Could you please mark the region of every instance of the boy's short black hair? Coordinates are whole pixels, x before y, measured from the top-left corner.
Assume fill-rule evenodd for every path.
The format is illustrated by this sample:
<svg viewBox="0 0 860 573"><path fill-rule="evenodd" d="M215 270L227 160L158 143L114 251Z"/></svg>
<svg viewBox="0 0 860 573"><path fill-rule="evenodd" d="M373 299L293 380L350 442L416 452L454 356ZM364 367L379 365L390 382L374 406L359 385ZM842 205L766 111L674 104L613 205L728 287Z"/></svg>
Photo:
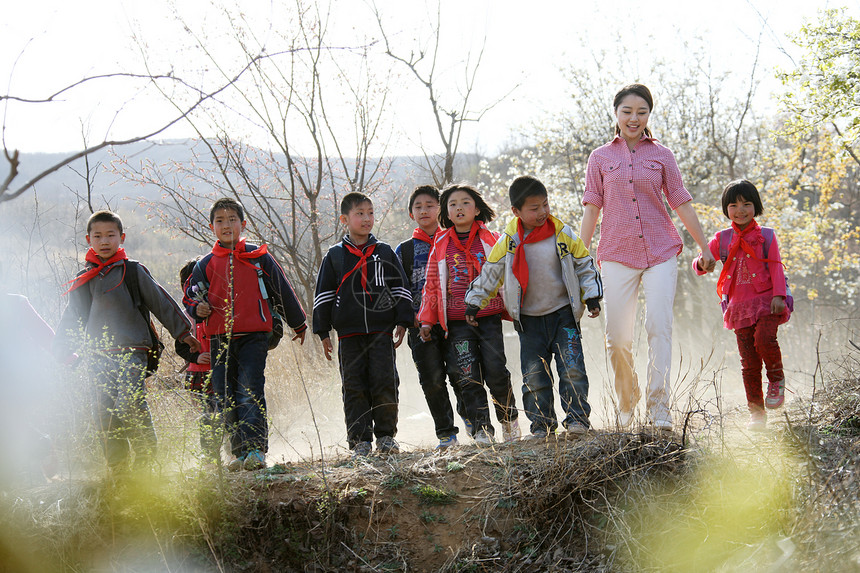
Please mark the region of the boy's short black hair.
<svg viewBox="0 0 860 573"><path fill-rule="evenodd" d="M119 233L123 234L123 224L121 218L114 212L107 210L101 210L93 213L89 218L87 222L87 235L89 235L93 223L102 222L113 223L117 225Z"/></svg>
<svg viewBox="0 0 860 573"><path fill-rule="evenodd" d="M435 186L429 185L421 185L414 189L409 198L408 212L411 213L414 203L419 196L424 195L430 196L438 202L440 199L440 192Z"/></svg>
<svg viewBox="0 0 860 573"><path fill-rule="evenodd" d="M186 283L191 276L194 268L201 257L198 256L185 262L179 273L180 280L180 284L183 288Z"/></svg>
<svg viewBox="0 0 860 573"><path fill-rule="evenodd" d="M465 184L452 184L441 193L439 218L440 224L443 228L451 228L455 225L448 215L447 207L447 203L451 195L457 191L463 191L469 194L473 199L479 212L474 220L488 223L494 219L496 215L495 211L489 206L477 190L472 186Z"/></svg>
<svg viewBox="0 0 860 573"><path fill-rule="evenodd" d="M526 199L533 196L548 197L547 189L540 180L533 176L525 175L516 178L511 184L509 188L509 197L511 206L517 209L521 209Z"/></svg>
<svg viewBox="0 0 860 573"><path fill-rule="evenodd" d="M215 201L210 209L210 224L213 224L216 212L221 209L230 210L236 212L241 222L244 221L244 208L240 202L232 198L224 197Z"/></svg>
<svg viewBox="0 0 860 573"><path fill-rule="evenodd" d="M728 205L737 202L738 197L742 197L753 204L755 209L754 216L760 216L764 211L760 196L757 189L754 184L745 179L739 179L728 183L724 189L721 200L723 213L728 219Z"/></svg>
<svg viewBox="0 0 860 573"><path fill-rule="evenodd" d="M351 192L344 196L341 202L340 209L342 215L348 215L351 210L362 203L368 202L372 204L372 200L365 194L357 192Z"/></svg>

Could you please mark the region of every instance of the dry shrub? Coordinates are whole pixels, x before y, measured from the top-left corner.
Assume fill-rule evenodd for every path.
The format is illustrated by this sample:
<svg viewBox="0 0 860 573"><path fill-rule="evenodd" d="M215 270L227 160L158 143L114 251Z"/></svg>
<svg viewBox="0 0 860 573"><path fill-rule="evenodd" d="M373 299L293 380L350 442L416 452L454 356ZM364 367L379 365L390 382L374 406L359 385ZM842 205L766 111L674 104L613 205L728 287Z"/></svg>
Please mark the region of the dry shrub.
<svg viewBox="0 0 860 573"><path fill-rule="evenodd" d="M791 534L801 551L797 561L806 569L822 571L860 571L860 536L856 535L860 527L860 353L852 352L836 360L820 366L825 383L817 392L813 403L800 405L791 416L800 422L791 423L785 436L805 460L803 479L798 490L799 508Z"/></svg>
<svg viewBox="0 0 860 573"><path fill-rule="evenodd" d="M450 570L462 569L465 563L494 563L492 570L529 571L610 571L611 556L603 550L611 507L617 500L652 484L679 479L686 471L686 453L679 443L662 434L593 433L587 439L553 442L546 449L525 442L508 462L506 483L500 488L497 507L511 507L517 522L503 544L506 550L490 560L491 547L481 543L475 544L453 561Z"/></svg>

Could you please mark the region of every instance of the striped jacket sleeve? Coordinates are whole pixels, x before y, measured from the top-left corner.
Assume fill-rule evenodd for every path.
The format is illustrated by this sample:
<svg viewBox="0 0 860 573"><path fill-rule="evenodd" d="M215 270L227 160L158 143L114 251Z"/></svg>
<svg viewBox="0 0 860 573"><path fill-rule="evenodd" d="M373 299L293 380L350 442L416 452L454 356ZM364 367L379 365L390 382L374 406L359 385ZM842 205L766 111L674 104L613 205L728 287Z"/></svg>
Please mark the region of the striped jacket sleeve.
<svg viewBox="0 0 860 573"><path fill-rule="evenodd" d="M574 261L574 269L579 283L581 295L581 300L585 301L591 299L603 299L603 287L601 278L593 259L589 253L582 240L574 234L568 237L569 248Z"/></svg>
<svg viewBox="0 0 860 573"><path fill-rule="evenodd" d="M336 247L332 247L326 254L321 264L316 283L312 320L313 324L313 332L323 339L328 338L332 327L332 314L338 289L337 279L332 261L332 252Z"/></svg>

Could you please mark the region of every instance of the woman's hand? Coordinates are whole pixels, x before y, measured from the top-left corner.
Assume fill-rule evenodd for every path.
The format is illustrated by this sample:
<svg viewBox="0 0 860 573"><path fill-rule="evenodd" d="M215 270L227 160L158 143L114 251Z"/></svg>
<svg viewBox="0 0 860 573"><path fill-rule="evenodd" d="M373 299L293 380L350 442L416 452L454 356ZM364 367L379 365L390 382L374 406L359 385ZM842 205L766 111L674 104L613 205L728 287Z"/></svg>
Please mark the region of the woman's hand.
<svg viewBox="0 0 860 573"><path fill-rule="evenodd" d="M698 261L698 265L700 269L707 273L715 270L716 265L716 261L713 255L710 251L711 250L707 248L702 251Z"/></svg>
<svg viewBox="0 0 860 573"><path fill-rule="evenodd" d="M685 227L696 243L700 247L701 255L701 259L699 263L699 267L706 272L710 272L714 270L716 265L716 261L707 244L701 225L691 201L688 201L675 209L676 214L678 215Z"/></svg>

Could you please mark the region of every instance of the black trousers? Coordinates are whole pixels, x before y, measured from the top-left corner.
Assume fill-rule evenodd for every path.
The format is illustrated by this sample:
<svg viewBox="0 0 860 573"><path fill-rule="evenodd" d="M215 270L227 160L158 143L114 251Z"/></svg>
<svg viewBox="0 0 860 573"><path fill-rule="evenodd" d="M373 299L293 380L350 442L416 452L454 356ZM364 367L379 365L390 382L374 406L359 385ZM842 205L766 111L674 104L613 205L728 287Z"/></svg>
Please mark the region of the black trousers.
<svg viewBox="0 0 860 573"><path fill-rule="evenodd" d="M456 368L459 377L458 382L467 417L473 424L475 431L484 430L493 435L494 431L491 423L487 395L487 388L490 392L498 422L509 422L517 419L518 414L511 384L511 377L506 365L502 328L501 315L496 314L477 318L479 327L473 327L464 321L449 321L448 362L450 368Z"/></svg>
<svg viewBox="0 0 860 573"><path fill-rule="evenodd" d="M338 344L339 365L342 381L342 391L349 449L353 449L358 442L371 442L374 437L395 436L397 431L399 378L396 370L393 337L388 333L375 333L371 334L354 335L339 339Z"/></svg>

